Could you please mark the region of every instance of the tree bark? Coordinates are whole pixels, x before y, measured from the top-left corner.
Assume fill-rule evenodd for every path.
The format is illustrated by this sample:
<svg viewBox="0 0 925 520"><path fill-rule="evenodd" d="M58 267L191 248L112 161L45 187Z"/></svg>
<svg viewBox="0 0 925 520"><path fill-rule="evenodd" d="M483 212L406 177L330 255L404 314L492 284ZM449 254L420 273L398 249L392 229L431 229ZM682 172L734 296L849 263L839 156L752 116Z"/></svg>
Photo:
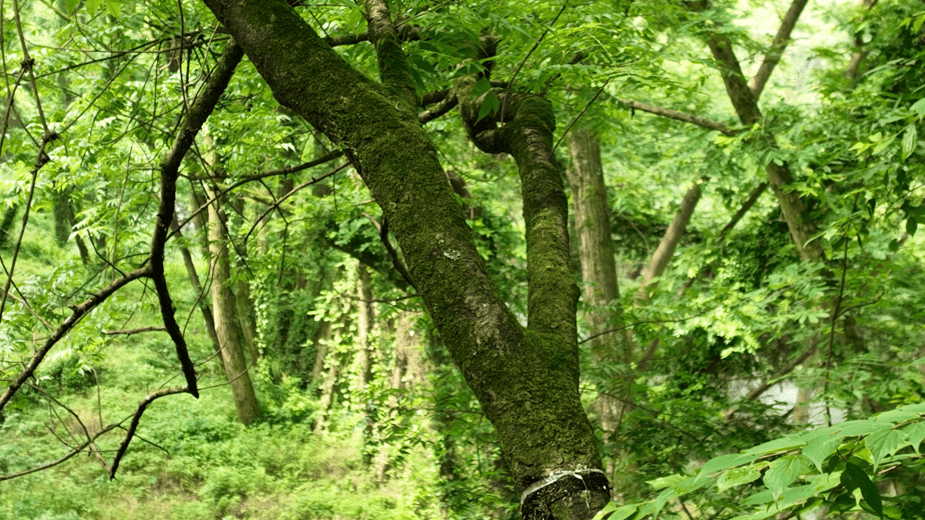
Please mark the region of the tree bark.
<svg viewBox="0 0 925 520"><path fill-rule="evenodd" d="M375 322L371 275L368 268L363 264L358 262L357 293L358 297L357 330L357 364L358 368L357 391L361 396L365 392L367 384L372 380L373 351L370 340Z"/></svg>
<svg viewBox="0 0 925 520"><path fill-rule="evenodd" d="M572 279L568 255L566 200L557 168L551 161L552 112L545 100L533 97L508 111L512 118L498 137L516 157L522 178L527 235L529 292L529 327L523 328L505 304L479 256L461 210L447 182L435 148L417 121L416 104L408 100L408 89L386 89L353 69L311 29L285 1L205 0L207 4L243 48L279 100L344 149L366 183L398 241L422 299L457 364L498 433L503 451L521 496L524 518L591 518L609 499L609 484L603 474L594 436L579 399L575 306L578 292ZM390 45L396 60L385 60L387 66L405 67L397 42L377 40L377 52ZM587 497L588 508L579 515L566 508L571 498Z"/></svg>

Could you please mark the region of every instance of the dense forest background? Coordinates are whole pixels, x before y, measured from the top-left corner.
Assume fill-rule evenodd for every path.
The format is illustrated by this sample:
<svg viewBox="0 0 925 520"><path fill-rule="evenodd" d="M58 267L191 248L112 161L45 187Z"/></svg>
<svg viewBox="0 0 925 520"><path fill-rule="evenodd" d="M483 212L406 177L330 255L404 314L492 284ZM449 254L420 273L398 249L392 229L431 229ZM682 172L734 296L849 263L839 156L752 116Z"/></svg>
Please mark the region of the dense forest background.
<svg viewBox="0 0 925 520"><path fill-rule="evenodd" d="M523 503L541 488L525 477L523 459L539 442L526 427L563 414L559 409L526 400L526 406L499 411L459 339L438 283L465 289L478 282L435 266L467 259L464 248L421 253L413 234L444 208L426 198L408 204L416 155L384 167L398 196L389 201L374 172L387 153L365 153L343 121L356 121L373 138L399 127L382 111L339 102L383 86L397 110L423 126L495 298L522 327L527 341L547 346L552 374L576 372L577 395L592 427L595 461L561 473L585 483L587 471L606 474L613 497L598 516L612 519L925 518L925 481L919 447L925 437L925 247L916 228L925 223L924 150L917 129L925 116L925 2L909 0L455 2L430 0L288 2L317 38L348 66L373 80L340 81L343 88L314 108L298 104L329 72L296 77L305 90L283 91L287 69L269 74L272 57L298 53L285 45L261 56L233 21L235 2L0 0L0 61L4 72L0 138L0 254L5 288L0 300L0 519L581 518ZM552 225L540 223L557 192L536 183L527 156L502 132L528 115L542 121L547 151L540 161L569 198L564 257L538 245ZM569 311L541 292L582 295L563 345L530 336L544 319L567 329ZM424 215L411 225L399 219L402 203ZM589 518L602 508L574 489ZM538 275L564 267L565 283ZM406 146L398 136L383 151Z"/></svg>

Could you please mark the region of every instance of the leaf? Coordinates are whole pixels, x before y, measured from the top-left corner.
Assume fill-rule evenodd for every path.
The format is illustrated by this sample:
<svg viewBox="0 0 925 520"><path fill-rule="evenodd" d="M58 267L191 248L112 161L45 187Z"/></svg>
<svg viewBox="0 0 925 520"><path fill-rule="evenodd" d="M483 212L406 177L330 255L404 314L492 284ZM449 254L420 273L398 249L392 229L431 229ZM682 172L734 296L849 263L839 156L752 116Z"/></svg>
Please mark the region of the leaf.
<svg viewBox="0 0 925 520"><path fill-rule="evenodd" d="M112 16L117 18L120 17L121 11L121 2L118 0L106 0L106 6L108 11Z"/></svg>
<svg viewBox="0 0 925 520"><path fill-rule="evenodd" d="M919 118L925 116L925 97L911 106L912 110L916 112Z"/></svg>
<svg viewBox="0 0 925 520"><path fill-rule="evenodd" d="M66 13L70 14L74 12L75 8L76 9L80 2L80 0L67 0L66 3Z"/></svg>
<svg viewBox="0 0 925 520"><path fill-rule="evenodd" d="M822 472L822 462L830 455L834 452L841 442L840 438L829 436L820 436L809 441L803 449L802 454L815 465L818 471Z"/></svg>
<svg viewBox="0 0 925 520"><path fill-rule="evenodd" d="M861 436L887 430L892 429L892 425L888 423L884 423L864 420L854 420L836 425L838 427L838 438L857 436Z"/></svg>
<svg viewBox="0 0 925 520"><path fill-rule="evenodd" d="M917 17L913 23L913 32L915 33L919 33L922 26L925 21L925 14L922 14Z"/></svg>
<svg viewBox="0 0 925 520"><path fill-rule="evenodd" d="M760 469L767 464L755 464L743 467L738 467L730 469L721 474L717 482L717 488L721 491L737 486L753 482L761 477Z"/></svg>
<svg viewBox="0 0 925 520"><path fill-rule="evenodd" d="M903 432L905 432L908 437L909 444L913 447L917 454L919 451L919 447L923 440L925 440L925 422L917 422L919 423L910 424L903 428Z"/></svg>
<svg viewBox="0 0 925 520"><path fill-rule="evenodd" d="M865 445L871 453L872 462L875 470L880 463L884 458L894 454L898 450L906 445L906 434L900 430L889 430L872 434L865 439Z"/></svg>
<svg viewBox="0 0 925 520"><path fill-rule="evenodd" d="M876 421L887 421L893 423L905 422L910 420L917 419L921 416L919 413L903 407L881 413L873 418Z"/></svg>
<svg viewBox="0 0 925 520"><path fill-rule="evenodd" d="M698 480L719 471L725 470L732 467L750 463L757 457L746 454L729 454L713 458L706 463L697 475Z"/></svg>
<svg viewBox="0 0 925 520"><path fill-rule="evenodd" d="M902 141L902 145L903 159L907 159L915 150L917 143L917 134L915 125L912 124L906 127Z"/></svg>
<svg viewBox="0 0 925 520"><path fill-rule="evenodd" d="M791 455L782 457L773 461L770 465L764 476L763 481L772 493L775 499L779 498L784 489L796 480L805 464L804 463L805 457Z"/></svg>
<svg viewBox="0 0 925 520"><path fill-rule="evenodd" d="M878 491L864 470L850 462L846 462L846 472L849 476L852 482L860 488L863 498L872 509L882 518L883 514L882 502Z"/></svg>
<svg viewBox="0 0 925 520"><path fill-rule="evenodd" d="M603 520L604 517L610 513L614 512L616 509L616 505L613 501L609 502L594 516L593 520Z"/></svg>
<svg viewBox="0 0 925 520"><path fill-rule="evenodd" d="M102 1L103 0L86 0L85 7L87 11L91 16L95 15Z"/></svg>
<svg viewBox="0 0 925 520"><path fill-rule="evenodd" d="M481 105L476 123L480 121L490 113L497 111L500 107L500 102L494 93L494 92L489 91L484 98Z"/></svg>
<svg viewBox="0 0 925 520"><path fill-rule="evenodd" d="M917 229L917 222L914 217L909 217L906 222L906 231L910 236L914 236Z"/></svg>
<svg viewBox="0 0 925 520"><path fill-rule="evenodd" d="M756 455L765 455L778 452L783 452L802 447L805 443L805 441L792 436L782 438L770 441L754 447L744 452L745 454Z"/></svg>
<svg viewBox="0 0 925 520"><path fill-rule="evenodd" d="M594 517L594 520L603 520L605 514L612 511L612 515L605 517L609 520L625 520L634 514L637 509L637 505L633 504L625 505L619 508L614 509L616 505L612 502ZM608 507L612 508L608 511Z"/></svg>
<svg viewBox="0 0 925 520"><path fill-rule="evenodd" d="M691 477L686 477L681 475L676 474L665 477L663 477L653 480L646 482L655 490L663 489L665 488L675 486L686 480Z"/></svg>
<svg viewBox="0 0 925 520"><path fill-rule="evenodd" d="M888 147L892 144L896 137L896 135L892 135L883 140L879 142L873 147L872 152L873 155L877 155L881 153Z"/></svg>

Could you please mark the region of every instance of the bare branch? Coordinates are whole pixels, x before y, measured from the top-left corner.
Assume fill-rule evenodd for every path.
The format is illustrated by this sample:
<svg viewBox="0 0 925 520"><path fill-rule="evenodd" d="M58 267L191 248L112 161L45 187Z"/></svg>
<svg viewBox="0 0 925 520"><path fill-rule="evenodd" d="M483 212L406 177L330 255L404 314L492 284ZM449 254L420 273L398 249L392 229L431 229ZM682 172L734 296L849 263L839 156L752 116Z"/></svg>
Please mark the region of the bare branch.
<svg viewBox="0 0 925 520"><path fill-rule="evenodd" d="M808 0L793 0L793 2L782 20L781 25L763 61L754 77L749 81L749 86L755 99L759 99L768 79L776 66L790 41L790 36Z"/></svg>
<svg viewBox="0 0 925 520"><path fill-rule="evenodd" d="M155 400L165 396L182 393L192 393L188 387L182 386L162 389L150 394L140 401L138 407L133 415L125 436L119 447L117 452L113 459L112 465L109 473L110 479L113 479L120 463L131 441L134 436L142 416L147 407Z"/></svg>
<svg viewBox="0 0 925 520"><path fill-rule="evenodd" d="M144 328L129 329L123 330L105 331L105 335L124 335L128 336L139 333L150 332L167 332L167 329L164 327L142 327Z"/></svg>
<svg viewBox="0 0 925 520"><path fill-rule="evenodd" d="M696 125L705 128L718 131L728 136L733 136L737 134L738 130L730 130L726 125L700 116L630 100L623 99L619 99L620 102L625 104L633 109L672 119Z"/></svg>

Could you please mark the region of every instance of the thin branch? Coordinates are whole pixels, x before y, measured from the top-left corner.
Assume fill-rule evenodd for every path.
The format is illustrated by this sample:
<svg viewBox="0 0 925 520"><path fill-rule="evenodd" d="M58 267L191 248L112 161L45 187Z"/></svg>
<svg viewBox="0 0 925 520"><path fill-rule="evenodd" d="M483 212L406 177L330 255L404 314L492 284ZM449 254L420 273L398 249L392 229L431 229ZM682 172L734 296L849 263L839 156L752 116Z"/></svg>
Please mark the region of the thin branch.
<svg viewBox="0 0 925 520"><path fill-rule="evenodd" d="M163 327L144 327L142 328L119 330L103 331L107 335L124 335L128 336L139 333L150 332L167 332L167 328Z"/></svg>
<svg viewBox="0 0 925 520"><path fill-rule="evenodd" d="M633 109L676 120L696 125L712 130L718 131L728 136L734 136L740 131L736 130L731 130L723 124L700 116L630 100L624 99L617 99L622 103Z"/></svg>
<svg viewBox="0 0 925 520"><path fill-rule="evenodd" d="M93 440L87 441L76 447L69 453L63 457L54 461L43 465L19 472L7 475L0 476L0 481L8 480L45 470L58 465L68 460L79 453L92 444L95 439L108 432L118 427L118 424L111 424L93 436Z"/></svg>
<svg viewBox="0 0 925 520"><path fill-rule="evenodd" d="M595 94L582 110L571 122L565 129L560 137L553 147L551 153L553 154L559 145L571 129L597 99L611 79L611 77L608 77Z"/></svg>
<svg viewBox="0 0 925 520"><path fill-rule="evenodd" d="M351 164L348 162L318 177L309 180L295 187L272 204L258 216L254 223L244 237L243 242L245 247L250 237L260 223L266 223L265 218L269 213L275 210L289 197L308 186L319 182L337 173ZM232 186L218 194L213 198L207 201L189 217L190 219L216 200L235 187L241 184L236 182Z"/></svg>
<svg viewBox="0 0 925 520"><path fill-rule="evenodd" d="M388 237L388 223L383 215L381 226L379 232L380 240L386 248L395 268L408 283L410 286L414 287L416 293L420 293L413 279L401 261L397 252L391 244Z"/></svg>
<svg viewBox="0 0 925 520"><path fill-rule="evenodd" d="M126 435L120 445L113 460L109 474L110 479L114 478L119 465L131 441L134 436L142 416L147 407L155 400L165 396L182 393L192 393L190 389L185 386L162 389L150 394L140 401L138 406L132 417L129 427L126 431Z"/></svg>

